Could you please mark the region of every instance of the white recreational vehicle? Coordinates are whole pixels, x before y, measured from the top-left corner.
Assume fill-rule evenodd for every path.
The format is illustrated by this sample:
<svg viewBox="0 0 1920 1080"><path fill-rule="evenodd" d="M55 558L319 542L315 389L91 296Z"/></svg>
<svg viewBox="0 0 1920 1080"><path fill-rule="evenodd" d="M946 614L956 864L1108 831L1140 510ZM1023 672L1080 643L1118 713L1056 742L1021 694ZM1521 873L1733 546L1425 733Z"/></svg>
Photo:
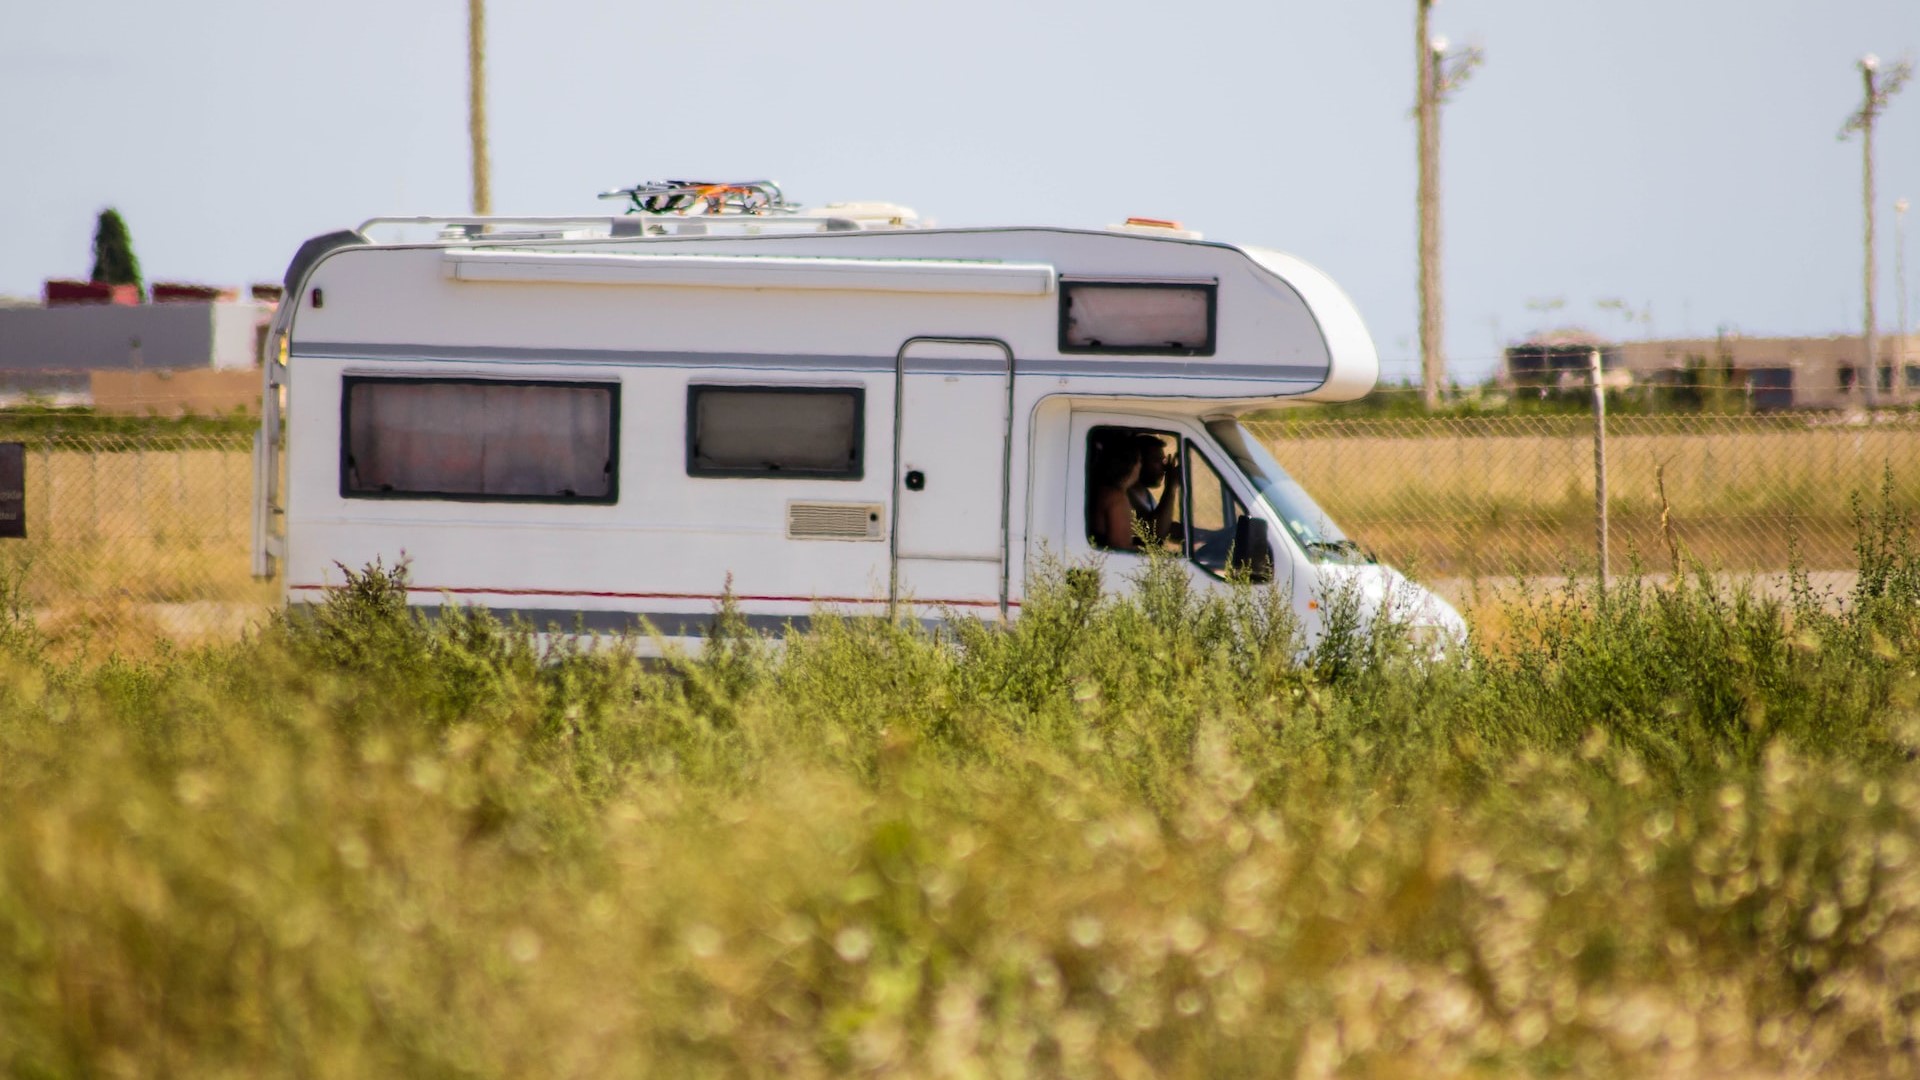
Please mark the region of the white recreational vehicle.
<svg viewBox="0 0 1920 1080"><path fill-rule="evenodd" d="M282 574L289 603L315 602L350 567L407 559L417 607L473 603L541 625L609 632L648 625L666 639L698 639L728 588L752 626L779 633L821 611L937 619L958 611L997 620L1017 615L1030 577L1047 560L1104 559L1108 588L1124 588L1149 542L1178 553L1195 580L1214 586L1239 570L1289 589L1310 636L1332 591L1351 588L1376 610L1392 594L1396 617L1454 635L1462 625L1453 608L1362 554L1235 418L1256 408L1358 399L1376 382L1377 353L1354 305L1327 276L1293 257L1138 220L1109 229L919 227L908 210L869 203L798 212L768 183L718 186L652 185L621 191L632 209L615 217L382 219L307 242L288 269L286 297L269 337L255 517L257 574ZM406 228L430 233L413 241L374 237Z"/></svg>

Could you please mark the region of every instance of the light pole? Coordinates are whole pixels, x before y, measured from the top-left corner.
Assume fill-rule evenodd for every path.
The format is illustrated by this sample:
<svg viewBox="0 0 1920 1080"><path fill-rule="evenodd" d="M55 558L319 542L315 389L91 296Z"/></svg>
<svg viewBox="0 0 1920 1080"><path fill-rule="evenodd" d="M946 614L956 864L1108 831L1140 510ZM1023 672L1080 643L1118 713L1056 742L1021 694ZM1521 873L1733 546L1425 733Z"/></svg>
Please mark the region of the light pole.
<svg viewBox="0 0 1920 1080"><path fill-rule="evenodd" d="M485 0L469 0L468 64L469 68L469 130L471 147L472 211L475 215L491 215L491 204L485 104Z"/></svg>
<svg viewBox="0 0 1920 1080"><path fill-rule="evenodd" d="M1423 399L1428 409L1438 406L1445 381L1443 342L1444 323L1440 277L1439 167L1440 107L1484 59L1480 49L1470 48L1450 53L1445 38L1430 36L1430 10L1438 0L1416 0L1416 35L1417 57L1416 104L1418 179L1418 275Z"/></svg>
<svg viewBox="0 0 1920 1080"><path fill-rule="evenodd" d="M1863 134L1864 280L1864 345L1865 355L1864 382L1866 402L1869 408L1877 404L1878 369L1877 328L1875 313L1876 288L1873 137L1875 121L1891 99L1912 76L1912 65L1904 61L1896 64L1881 77L1878 58L1869 53L1858 62L1864 85L1864 99L1861 108L1850 117L1839 135L1843 140L1857 130Z"/></svg>

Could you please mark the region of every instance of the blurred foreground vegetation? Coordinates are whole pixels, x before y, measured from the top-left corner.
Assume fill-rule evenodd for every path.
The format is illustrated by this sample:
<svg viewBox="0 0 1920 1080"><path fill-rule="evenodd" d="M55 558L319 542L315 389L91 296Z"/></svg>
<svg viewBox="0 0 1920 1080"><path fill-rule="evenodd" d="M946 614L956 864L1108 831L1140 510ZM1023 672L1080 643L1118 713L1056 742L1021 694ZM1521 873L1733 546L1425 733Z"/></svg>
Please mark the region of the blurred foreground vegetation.
<svg viewBox="0 0 1920 1080"><path fill-rule="evenodd" d="M0 1071L16 1076L1143 1076L1910 1074L1920 1042L1920 563L1906 519L1863 514L1858 587L1837 607L1803 589L1785 606L1693 582L1571 587L1506 610L1502 637L1432 660L1427 645L1357 630L1342 604L1326 641L1302 656L1281 599L1255 591L1204 600L1169 566L1150 572L1133 600L1101 599L1086 570L1056 574L1005 633L965 624L949 639L869 621L830 621L776 649L724 618L703 657L649 670L619 651L548 647L481 614L413 622L395 573L372 567L323 607L233 645L98 662L54 660L19 603L0 625Z"/></svg>

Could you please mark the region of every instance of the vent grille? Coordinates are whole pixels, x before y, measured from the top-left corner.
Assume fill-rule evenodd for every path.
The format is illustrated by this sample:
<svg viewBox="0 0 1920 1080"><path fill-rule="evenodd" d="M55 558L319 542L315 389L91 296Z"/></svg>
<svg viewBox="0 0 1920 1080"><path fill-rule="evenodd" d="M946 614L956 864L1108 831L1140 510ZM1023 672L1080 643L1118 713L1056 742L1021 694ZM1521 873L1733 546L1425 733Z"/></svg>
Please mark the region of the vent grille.
<svg viewBox="0 0 1920 1080"><path fill-rule="evenodd" d="M793 502L788 504L787 535L789 539L806 540L877 541L884 538L884 505L876 503Z"/></svg>

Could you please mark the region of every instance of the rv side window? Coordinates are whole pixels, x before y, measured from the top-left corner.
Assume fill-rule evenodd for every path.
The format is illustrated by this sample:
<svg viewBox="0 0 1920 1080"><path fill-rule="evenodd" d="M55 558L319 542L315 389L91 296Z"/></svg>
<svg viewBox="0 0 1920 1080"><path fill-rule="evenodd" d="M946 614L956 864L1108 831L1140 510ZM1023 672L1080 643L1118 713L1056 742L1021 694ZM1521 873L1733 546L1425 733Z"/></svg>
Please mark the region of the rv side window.
<svg viewBox="0 0 1920 1080"><path fill-rule="evenodd" d="M341 491L342 497L615 503L619 385L606 383L530 382L457 379L349 377L343 384Z"/></svg>
<svg viewBox="0 0 1920 1080"><path fill-rule="evenodd" d="M735 386L693 386L689 387L687 426L687 473L696 477L740 477L857 480L863 477L864 390L855 388Z"/></svg>
<svg viewBox="0 0 1920 1080"><path fill-rule="evenodd" d="M1215 352L1217 286L1212 282L1187 284L1165 283L1062 281L1058 348L1063 353L1143 354L1205 356Z"/></svg>

